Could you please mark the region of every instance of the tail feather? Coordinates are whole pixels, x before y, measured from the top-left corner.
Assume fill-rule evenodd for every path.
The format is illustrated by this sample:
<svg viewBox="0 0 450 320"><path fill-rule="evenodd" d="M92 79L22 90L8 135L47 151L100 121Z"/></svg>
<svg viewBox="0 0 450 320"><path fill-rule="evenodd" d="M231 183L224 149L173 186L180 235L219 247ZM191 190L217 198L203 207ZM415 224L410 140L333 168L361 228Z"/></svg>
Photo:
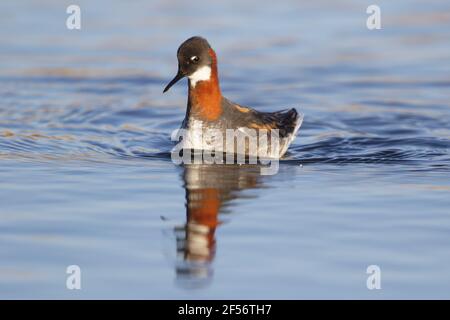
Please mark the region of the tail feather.
<svg viewBox="0 0 450 320"><path fill-rule="evenodd" d="M280 153L280 157L282 157L286 152L289 147L289 146L295 138L298 131L302 123L303 119L303 115L298 113L294 108L293 108L286 112L285 123L285 134L281 148Z"/></svg>
<svg viewBox="0 0 450 320"><path fill-rule="evenodd" d="M281 111L280 114L280 127L279 125L280 133L280 138L284 138L296 133L296 130L298 130L297 126L299 118L299 115L295 108L293 108L286 111Z"/></svg>

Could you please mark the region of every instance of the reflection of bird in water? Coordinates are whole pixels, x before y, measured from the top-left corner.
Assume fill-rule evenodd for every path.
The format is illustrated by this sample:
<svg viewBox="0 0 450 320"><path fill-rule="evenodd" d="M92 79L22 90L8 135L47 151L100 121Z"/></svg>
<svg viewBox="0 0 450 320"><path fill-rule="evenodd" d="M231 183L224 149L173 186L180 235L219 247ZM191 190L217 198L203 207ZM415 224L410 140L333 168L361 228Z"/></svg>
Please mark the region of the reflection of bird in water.
<svg viewBox="0 0 450 320"><path fill-rule="evenodd" d="M215 231L220 222L218 215L229 201L239 197L240 190L259 187L258 178L261 174L258 166L212 165L198 164L200 165L185 165L183 175L184 185L186 192L186 202L187 220L185 225L175 228L178 258L176 270L178 283L183 286L191 287L202 286L210 281L212 274L211 263L214 259L216 246Z"/></svg>

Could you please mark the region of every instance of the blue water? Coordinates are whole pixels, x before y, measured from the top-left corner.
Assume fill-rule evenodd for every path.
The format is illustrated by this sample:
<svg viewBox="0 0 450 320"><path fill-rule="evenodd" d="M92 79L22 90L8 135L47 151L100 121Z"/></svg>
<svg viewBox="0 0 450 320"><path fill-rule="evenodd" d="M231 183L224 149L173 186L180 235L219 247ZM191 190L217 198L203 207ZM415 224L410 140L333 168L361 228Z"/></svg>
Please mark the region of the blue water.
<svg viewBox="0 0 450 320"><path fill-rule="evenodd" d="M0 3L0 298L167 298L171 299L228 298L364 298L450 298L450 42L450 4L446 1L376 1L381 8L382 29L369 31L366 27L368 1L280 1L271 5L256 1L198 2L170 1L76 1L82 12L82 30L70 32L65 26L67 4L48 0ZM303 125L277 175L261 176L258 166L176 165L170 160L170 133L181 125L186 105L186 82L179 84L163 95L161 91L176 71L176 49L180 43L194 34L206 37L217 52L222 91L229 99L265 112L294 106L305 115ZM66 267L77 264L81 269L81 290L66 289ZM381 267L381 290L368 290L366 285L368 265Z"/></svg>

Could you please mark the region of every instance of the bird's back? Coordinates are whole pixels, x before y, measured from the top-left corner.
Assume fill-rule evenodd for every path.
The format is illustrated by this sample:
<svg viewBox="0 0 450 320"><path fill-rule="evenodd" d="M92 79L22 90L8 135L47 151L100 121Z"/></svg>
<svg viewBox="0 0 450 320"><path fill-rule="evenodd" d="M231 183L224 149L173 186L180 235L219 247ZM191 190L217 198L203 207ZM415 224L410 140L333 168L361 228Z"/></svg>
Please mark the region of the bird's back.
<svg viewBox="0 0 450 320"><path fill-rule="evenodd" d="M190 131L190 138L186 146L196 149L205 149L205 135L206 131L212 129L221 131L225 137L225 131L230 129L244 132L248 132L248 129L258 132L266 132L270 135L272 130L277 130L279 141L279 151L275 154L271 154L271 157L282 157L285 153L293 140L302 122L302 117L294 108L273 112L260 112L252 108L239 105L230 101L222 96L221 106L222 110L220 117L213 121L206 121L195 115L188 112L184 121L182 127ZM246 145L246 154L249 154L249 149Z"/></svg>

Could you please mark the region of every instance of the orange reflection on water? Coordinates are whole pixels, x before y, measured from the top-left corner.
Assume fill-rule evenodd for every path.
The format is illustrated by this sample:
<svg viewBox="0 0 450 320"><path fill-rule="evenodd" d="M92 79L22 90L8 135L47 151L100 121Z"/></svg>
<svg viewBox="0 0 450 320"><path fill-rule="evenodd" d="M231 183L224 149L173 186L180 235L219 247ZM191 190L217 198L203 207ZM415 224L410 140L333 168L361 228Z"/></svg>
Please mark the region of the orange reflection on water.
<svg viewBox="0 0 450 320"><path fill-rule="evenodd" d="M221 222L219 218L224 209L231 200L239 198L242 190L259 187L259 168L255 166L213 165L188 165L184 167L183 177L186 194L186 222L184 226L175 228L177 242L178 262L176 269L178 282L183 286L200 286L210 282L213 272L211 265L214 259L216 251L216 238L215 233Z"/></svg>

